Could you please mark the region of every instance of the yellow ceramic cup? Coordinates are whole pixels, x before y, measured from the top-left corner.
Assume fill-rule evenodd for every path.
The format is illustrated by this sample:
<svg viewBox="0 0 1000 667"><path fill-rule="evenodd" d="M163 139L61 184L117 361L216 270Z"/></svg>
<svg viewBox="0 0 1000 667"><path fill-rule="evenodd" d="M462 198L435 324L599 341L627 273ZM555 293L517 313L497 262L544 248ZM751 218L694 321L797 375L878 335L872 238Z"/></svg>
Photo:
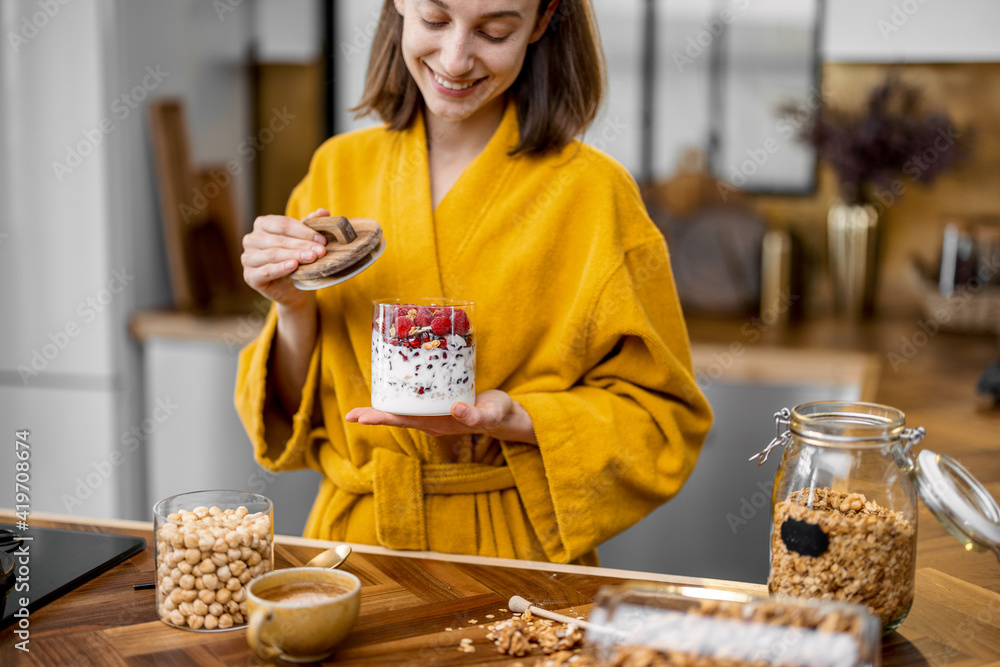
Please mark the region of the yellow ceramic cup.
<svg viewBox="0 0 1000 667"><path fill-rule="evenodd" d="M355 575L339 570L316 567L297 567L269 572L250 582L247 595L249 619L247 629L248 644L259 657L269 660L278 657L289 662L315 662L326 658L345 637L357 619L359 611L361 582ZM347 588L347 592L340 595L305 601L275 601L262 598L270 590L286 584L325 582Z"/></svg>

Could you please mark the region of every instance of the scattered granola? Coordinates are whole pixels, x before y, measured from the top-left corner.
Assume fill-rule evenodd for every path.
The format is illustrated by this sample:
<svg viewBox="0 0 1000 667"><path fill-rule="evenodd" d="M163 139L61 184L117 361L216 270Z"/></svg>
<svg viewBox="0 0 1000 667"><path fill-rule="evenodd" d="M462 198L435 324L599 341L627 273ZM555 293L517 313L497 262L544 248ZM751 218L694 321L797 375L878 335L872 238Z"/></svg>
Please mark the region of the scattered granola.
<svg viewBox="0 0 1000 667"><path fill-rule="evenodd" d="M774 528L771 540L772 557L768 585L772 593L860 603L866 604L886 628L905 616L913 600L915 552L915 526L901 514L883 507L859 493L844 494L827 488L805 488L791 494L774 507Z"/></svg>
<svg viewBox="0 0 1000 667"><path fill-rule="evenodd" d="M563 624L543 619L537 619L527 610L518 617L498 622L488 627L489 631L487 638L493 641L499 653L520 657L527 655L537 646L545 654L552 654L563 651L570 651L580 646L584 636L579 628L572 624Z"/></svg>
<svg viewBox="0 0 1000 667"><path fill-rule="evenodd" d="M475 646L473 644L473 640L467 637L460 640L458 647L458 651L465 653L472 653L476 652Z"/></svg>

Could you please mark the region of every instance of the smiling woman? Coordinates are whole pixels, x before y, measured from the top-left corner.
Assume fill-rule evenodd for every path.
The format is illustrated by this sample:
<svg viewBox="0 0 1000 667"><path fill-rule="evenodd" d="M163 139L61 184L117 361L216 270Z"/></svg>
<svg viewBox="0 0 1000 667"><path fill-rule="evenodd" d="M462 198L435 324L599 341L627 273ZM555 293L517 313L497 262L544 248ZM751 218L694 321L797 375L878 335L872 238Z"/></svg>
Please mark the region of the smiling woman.
<svg viewBox="0 0 1000 667"><path fill-rule="evenodd" d="M244 240L244 279L274 304L262 334L242 352L235 400L261 465L274 472L310 466L325 475L306 528L307 536L391 547L565 562L596 563L595 547L676 494L693 467L712 415L692 376L688 342L662 237L645 212L635 182L615 160L576 139L596 116L603 86L603 69L591 4L585 0L384 0L359 113L379 115L386 125L336 136L319 148L283 215L260 216ZM475 400L456 400L445 415L411 416L371 408L372 302L386 299L411 305L426 297L474 302ZM325 241L301 221L308 216L333 214L379 221L388 246L379 261L350 280L311 293L295 290L288 275L325 254ZM389 344L405 343L415 359L432 342L412 337L421 317L416 307L382 320ZM446 338L433 341L446 363L454 362L458 343Z"/></svg>
<svg viewBox="0 0 1000 667"><path fill-rule="evenodd" d="M603 94L603 60L595 23L589 3L549 0L509 0L498 7L498 3L451 0L386 0L375 37L363 96L355 111L378 114L394 130L409 127L424 104L434 113L473 113L498 104L500 95L508 91L517 108L520 136L516 151L540 152L564 146L593 122ZM458 97L465 105L449 107L445 103L457 99L448 93L464 93L463 88L473 93Z"/></svg>

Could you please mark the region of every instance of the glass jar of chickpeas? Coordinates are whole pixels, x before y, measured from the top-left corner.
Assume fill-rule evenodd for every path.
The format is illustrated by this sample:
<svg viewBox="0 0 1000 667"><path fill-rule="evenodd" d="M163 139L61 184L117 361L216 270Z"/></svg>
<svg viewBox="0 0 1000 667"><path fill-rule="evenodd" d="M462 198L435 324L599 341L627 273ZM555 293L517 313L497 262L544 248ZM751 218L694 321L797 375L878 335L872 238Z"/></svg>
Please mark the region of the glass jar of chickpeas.
<svg viewBox="0 0 1000 667"><path fill-rule="evenodd" d="M179 494L160 501L154 506L154 524L156 567L156 600L158 615L168 625L195 631L219 631L243 627L247 620L246 586L250 580L273 569L273 504L268 498L254 493L229 490L211 490Z"/></svg>

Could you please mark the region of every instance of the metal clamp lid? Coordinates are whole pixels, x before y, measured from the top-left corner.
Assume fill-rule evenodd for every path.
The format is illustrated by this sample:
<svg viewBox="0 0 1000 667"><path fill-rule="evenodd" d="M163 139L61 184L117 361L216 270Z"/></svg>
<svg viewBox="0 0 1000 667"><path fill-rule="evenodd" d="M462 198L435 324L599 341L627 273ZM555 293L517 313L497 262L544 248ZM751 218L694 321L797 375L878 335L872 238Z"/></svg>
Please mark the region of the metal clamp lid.
<svg viewBox="0 0 1000 667"><path fill-rule="evenodd" d="M748 459L750 461L757 459L757 465L760 466L765 463L772 450L778 447L787 445L791 440L791 434L787 427L790 422L791 412L787 407L780 410L774 414L775 426L775 436L764 449Z"/></svg>
<svg viewBox="0 0 1000 667"><path fill-rule="evenodd" d="M897 459L898 463L907 465L918 494L935 516L950 533L964 543L967 549L977 551L992 550L1000 560L1000 507L990 493L968 470L952 457L924 450L914 457L913 449L927 434L923 427L903 429L900 435L903 445L902 456ZM773 449L789 444L793 438L789 429L791 410L784 408L774 414L776 434L766 447L748 460L763 466Z"/></svg>

